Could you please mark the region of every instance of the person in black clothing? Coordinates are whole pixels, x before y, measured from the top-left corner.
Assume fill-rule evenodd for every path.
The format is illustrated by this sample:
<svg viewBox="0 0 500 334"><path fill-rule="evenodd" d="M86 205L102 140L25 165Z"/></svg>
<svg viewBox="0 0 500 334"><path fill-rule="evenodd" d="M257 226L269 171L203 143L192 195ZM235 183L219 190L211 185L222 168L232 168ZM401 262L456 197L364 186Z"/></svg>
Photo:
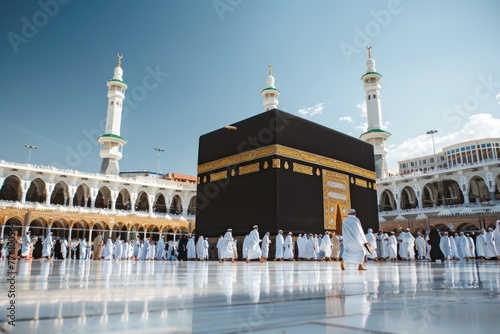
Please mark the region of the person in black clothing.
<svg viewBox="0 0 500 334"><path fill-rule="evenodd" d="M54 258L57 259L61 259L62 261L63 257L62 255L61 248L62 244L60 238L58 237L54 245Z"/></svg>
<svg viewBox="0 0 500 334"><path fill-rule="evenodd" d="M187 243L188 241L186 235L184 235L178 244L178 260L181 261L187 261Z"/></svg>
<svg viewBox="0 0 500 334"><path fill-rule="evenodd" d="M438 230L434 229L434 228L431 224L430 228L429 239L428 243L429 243L431 247L430 254L431 262L435 262L438 259L442 261L444 261L444 255L441 250L439 244L440 244L440 240L441 238Z"/></svg>
<svg viewBox="0 0 500 334"><path fill-rule="evenodd" d="M40 237L39 237L36 242L34 246L34 249L32 254L34 259L38 259L42 258L43 243Z"/></svg>

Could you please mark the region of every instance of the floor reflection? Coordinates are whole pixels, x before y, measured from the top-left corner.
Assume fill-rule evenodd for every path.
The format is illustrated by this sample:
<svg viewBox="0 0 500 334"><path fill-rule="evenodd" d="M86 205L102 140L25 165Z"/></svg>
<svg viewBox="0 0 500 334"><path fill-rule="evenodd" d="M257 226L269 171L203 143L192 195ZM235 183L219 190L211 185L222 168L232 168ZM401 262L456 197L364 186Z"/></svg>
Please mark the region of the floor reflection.
<svg viewBox="0 0 500 334"><path fill-rule="evenodd" d="M16 330L8 325L5 312L0 315L2 330L14 333L89 333L137 332L166 333L191 332L199 333L266 332L292 332L296 329L309 329L318 332L367 330L371 331L409 333L454 329L459 330L484 330L500 324L495 310L500 300L500 268L496 262L398 263L367 263L368 272L352 270L341 271L337 262L289 262L247 263L186 262L40 261L17 262L16 286ZM4 278L9 270L5 261L0 263L0 272ZM8 283L5 279L0 282L0 290L8 291ZM3 306L10 302L5 292L0 298ZM480 321L489 315L488 322Z"/></svg>

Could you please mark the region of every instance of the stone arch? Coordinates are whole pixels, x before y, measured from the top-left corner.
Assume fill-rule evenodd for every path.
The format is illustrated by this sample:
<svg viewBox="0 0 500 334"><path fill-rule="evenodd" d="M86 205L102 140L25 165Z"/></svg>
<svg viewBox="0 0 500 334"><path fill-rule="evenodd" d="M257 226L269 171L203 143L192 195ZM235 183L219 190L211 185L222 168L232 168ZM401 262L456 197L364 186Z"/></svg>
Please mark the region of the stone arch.
<svg viewBox="0 0 500 334"><path fill-rule="evenodd" d="M73 199L73 206L82 207L91 207L91 190L89 186L85 183L83 183L78 186L74 196Z"/></svg>
<svg viewBox="0 0 500 334"><path fill-rule="evenodd" d="M96 208L111 209L111 201L112 201L110 188L107 186L102 186L99 190L95 200L95 204L94 207Z"/></svg>
<svg viewBox="0 0 500 334"><path fill-rule="evenodd" d="M149 198L148 194L144 191L140 191L137 197L137 199L135 205L135 210L138 211L149 211Z"/></svg>
<svg viewBox="0 0 500 334"><path fill-rule="evenodd" d="M160 230L159 230L158 226L153 226L155 225L151 226L150 227L150 236L151 240L155 241L155 242L159 241Z"/></svg>
<svg viewBox="0 0 500 334"><path fill-rule="evenodd" d="M29 225L29 228L32 236L42 236L46 235L47 226L47 222L43 219L38 217L39 218L32 219Z"/></svg>
<svg viewBox="0 0 500 334"><path fill-rule="evenodd" d="M479 230L479 226L478 226L474 223L463 223L459 225L458 225L456 229L458 231L477 231Z"/></svg>
<svg viewBox="0 0 500 334"><path fill-rule="evenodd" d="M84 220L79 220L74 222L71 226L71 234L70 238L71 240L76 239L85 238L88 236L89 230L89 224Z"/></svg>
<svg viewBox="0 0 500 334"><path fill-rule="evenodd" d="M167 212L166 196L162 193L158 193L155 197L155 201L153 206L155 211L153 212L166 214Z"/></svg>
<svg viewBox="0 0 500 334"><path fill-rule="evenodd" d="M455 180L449 179L451 180L444 180L443 183L443 199L444 197L443 205L455 205L464 204L464 199L462 191L461 191L459 183Z"/></svg>
<svg viewBox="0 0 500 334"><path fill-rule="evenodd" d="M57 205L69 205L69 201L70 197L69 188L68 184L65 181L61 180L55 184L54 188L52 192L50 200L50 204Z"/></svg>
<svg viewBox="0 0 500 334"><path fill-rule="evenodd" d="M39 178L34 178L36 179L32 180L28 188L25 199L26 201L31 202L45 203L47 198L46 185L45 181L43 179Z"/></svg>
<svg viewBox="0 0 500 334"><path fill-rule="evenodd" d="M422 199L422 206L423 208L434 207L438 206L439 197L439 193L437 185L434 181L433 183L429 183L425 184L422 188L421 201Z"/></svg>
<svg viewBox="0 0 500 334"><path fill-rule="evenodd" d="M15 175L9 175L4 181L2 186L0 190L0 200L9 201L21 201L22 197L22 186L21 179Z"/></svg>
<svg viewBox="0 0 500 334"><path fill-rule="evenodd" d="M405 186L401 191L400 201L400 205L401 209L405 210L406 209L412 209L417 208L418 204L415 192L413 188L409 186Z"/></svg>
<svg viewBox="0 0 500 334"><path fill-rule="evenodd" d="M188 207L187 215L196 215L196 205L197 197L196 195L192 197L191 198Z"/></svg>
<svg viewBox="0 0 500 334"><path fill-rule="evenodd" d="M468 193L470 203L475 203L479 204L481 202L490 201L489 195L489 191L486 183L483 177L477 175L473 175L469 180L469 195Z"/></svg>
<svg viewBox="0 0 500 334"><path fill-rule="evenodd" d="M177 194L173 196L169 210L169 213L178 215L182 214L183 210L182 205L182 197Z"/></svg>
<svg viewBox="0 0 500 334"><path fill-rule="evenodd" d="M122 188L119 192L116 200L115 207L116 210L131 210L131 196L130 191L126 188Z"/></svg>
<svg viewBox="0 0 500 334"><path fill-rule="evenodd" d="M57 219L59 220L55 220L50 226L50 229L53 234L54 237L66 237L67 225L68 227L68 225L64 219Z"/></svg>
<svg viewBox="0 0 500 334"><path fill-rule="evenodd" d="M174 235L175 233L172 227L170 227L167 231L166 238L167 236L166 240L169 241L173 241L174 239Z"/></svg>
<svg viewBox="0 0 500 334"><path fill-rule="evenodd" d="M433 227L438 230L439 230L440 234L442 232L449 232L450 230L450 228L444 224L438 224Z"/></svg>
<svg viewBox="0 0 500 334"><path fill-rule="evenodd" d="M386 189L381 193L380 198L380 211L392 211L396 210L396 204L395 200L394 195L391 190Z"/></svg>
<svg viewBox="0 0 500 334"><path fill-rule="evenodd" d="M15 216L8 218L5 224L6 226L8 225L15 231L17 231L18 236L22 236L21 235L23 228L23 219L22 219L19 217ZM8 233L10 233L11 232L7 229L5 229L4 232L4 238L7 239L8 237Z"/></svg>

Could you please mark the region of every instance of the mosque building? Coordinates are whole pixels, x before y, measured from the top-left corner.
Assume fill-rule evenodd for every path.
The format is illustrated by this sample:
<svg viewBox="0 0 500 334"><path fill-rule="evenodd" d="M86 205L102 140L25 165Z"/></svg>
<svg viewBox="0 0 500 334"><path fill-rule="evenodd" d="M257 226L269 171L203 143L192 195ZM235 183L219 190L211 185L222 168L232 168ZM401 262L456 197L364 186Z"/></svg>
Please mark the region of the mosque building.
<svg viewBox="0 0 500 334"><path fill-rule="evenodd" d="M127 86L123 80L120 54L113 78L107 82L108 92L107 118L105 132L97 139L101 144L100 156L102 160L100 172L95 174L46 166L16 163L0 160L0 240L5 238L4 231L7 224L17 226L22 233L28 227L34 236L45 235L51 230L55 235L71 239L85 238L90 242L100 231L108 238L135 239L138 233L144 233L156 240L162 235L166 235L167 240L174 240L182 234L195 232L197 185L200 181L196 177L173 173L162 174L144 171L120 172L119 163L126 140L120 133L122 107ZM382 75L376 70L369 46L366 72L362 76L367 109L368 128L359 138L373 145L374 149L379 226L385 230L409 227L414 232L427 229L430 224L446 229L476 230L492 225L500 213L500 138L484 138L451 145L434 154L400 161L398 173L389 173L386 161L388 150L387 141L391 134L382 128L381 80ZM276 88L271 65L265 86L261 92L265 112L277 108L280 92Z"/></svg>
<svg viewBox="0 0 500 334"><path fill-rule="evenodd" d="M45 235L50 231L56 236L72 239L86 238L90 242L100 231L105 237L120 238L124 240L135 239L140 232L157 241L161 235L166 236L167 240L174 240L182 234L191 233L195 227L196 201L196 177L173 173L162 175L145 171L120 173L119 162L122 156L122 148L127 142L120 134L123 101L127 87L123 80L122 56L118 54L118 64L114 71L113 78L107 82L108 92L108 101L105 133L98 138L101 148L100 155L102 162L100 173L93 174L72 170L64 170L49 166L40 166L16 163L0 160L0 239L5 238L5 225L18 226L22 233L28 227L32 232L32 236Z"/></svg>
<svg viewBox="0 0 500 334"><path fill-rule="evenodd" d="M387 140L391 135L382 128L382 114L380 93L381 87L380 83L382 76L375 68L375 62L371 57L371 47L368 47L367 71L362 77L365 93L367 112L368 129L359 138L374 145L377 180L377 196L379 211L379 227L389 230L408 227L411 231L426 230L431 223L443 230L476 230L492 226L500 213L500 138L487 138L458 143L443 148L441 152L426 156L399 161L399 172L394 174L389 173L386 162Z"/></svg>

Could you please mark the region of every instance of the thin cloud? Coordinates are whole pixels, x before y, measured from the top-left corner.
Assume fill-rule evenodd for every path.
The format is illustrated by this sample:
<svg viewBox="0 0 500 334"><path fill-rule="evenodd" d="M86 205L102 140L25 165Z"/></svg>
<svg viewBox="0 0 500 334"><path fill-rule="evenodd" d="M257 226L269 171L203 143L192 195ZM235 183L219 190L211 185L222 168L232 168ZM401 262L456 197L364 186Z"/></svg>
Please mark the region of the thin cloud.
<svg viewBox="0 0 500 334"><path fill-rule="evenodd" d="M366 101L364 101L357 104L356 105L356 109L357 107L360 111L361 109L361 117L367 118L367 110Z"/></svg>
<svg viewBox="0 0 500 334"><path fill-rule="evenodd" d="M322 102L320 102L311 107L305 107L298 110L298 114L302 116L306 116L311 117L320 114L322 114L326 106L326 103Z"/></svg>
<svg viewBox="0 0 500 334"><path fill-rule="evenodd" d="M444 133L440 131L434 135L434 141L436 153L441 152L443 148L452 145L467 141L488 138L500 138L500 119L494 117L490 114L476 114L470 116L462 128L457 131L449 133ZM432 136L423 134L413 138L409 138L399 145L391 145L387 157L387 162L390 170L398 171L398 161L410 159L433 154L433 147Z"/></svg>
<svg viewBox="0 0 500 334"><path fill-rule="evenodd" d="M353 123L352 117L346 116L341 117L339 118L339 122L342 122Z"/></svg>

